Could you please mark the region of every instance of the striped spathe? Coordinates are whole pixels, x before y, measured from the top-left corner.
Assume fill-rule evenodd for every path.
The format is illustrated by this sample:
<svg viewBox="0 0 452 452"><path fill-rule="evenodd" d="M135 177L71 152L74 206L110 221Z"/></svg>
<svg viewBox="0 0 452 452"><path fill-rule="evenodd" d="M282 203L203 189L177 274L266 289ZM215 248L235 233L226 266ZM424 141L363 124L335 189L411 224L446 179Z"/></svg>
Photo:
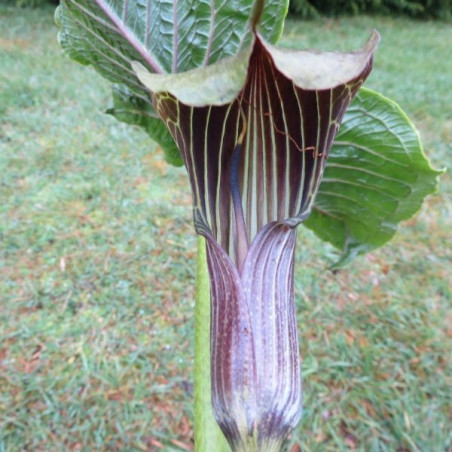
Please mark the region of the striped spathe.
<svg viewBox="0 0 452 452"><path fill-rule="evenodd" d="M166 124L178 146L188 172L194 200L194 221L197 232L206 237L208 262L211 284L211 342L212 400L214 414L233 450L279 450L284 439L298 421L301 414L301 387L293 283L293 268L296 226L310 215L329 152L347 107L371 71L373 54L380 37L375 31L365 46L357 52L343 53L283 50L268 44L256 33L250 47L235 56L206 67L179 74L162 75L150 74L139 64L132 65L139 79L152 92L155 109Z"/></svg>

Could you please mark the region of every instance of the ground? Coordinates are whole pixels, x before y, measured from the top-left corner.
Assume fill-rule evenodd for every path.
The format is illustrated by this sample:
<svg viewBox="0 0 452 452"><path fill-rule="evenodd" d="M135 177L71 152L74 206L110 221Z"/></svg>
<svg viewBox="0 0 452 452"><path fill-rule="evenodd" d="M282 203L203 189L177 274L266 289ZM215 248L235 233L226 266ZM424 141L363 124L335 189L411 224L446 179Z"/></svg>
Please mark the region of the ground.
<svg viewBox="0 0 452 452"><path fill-rule="evenodd" d="M167 166L160 152L142 131L119 123L103 112L110 104L109 86L89 68L80 67L66 58L58 47L51 9L28 10L0 7L0 138L0 451L71 451L170 451L193 450L192 399L194 286L196 243L191 220L191 200L184 170ZM451 179L445 173L439 194L429 197L418 215L405 223L391 243L336 273L327 270L336 251L300 228L295 282L304 386L304 415L286 448L291 451L451 451L452 324L451 295ZM342 49L358 47L374 27L384 36L367 85L398 101L418 127L427 153L437 168L451 165L452 119L450 107L451 58L447 58L452 28L439 22L415 22L402 19L358 17L349 19L302 22L289 20L281 43L286 46Z"/></svg>

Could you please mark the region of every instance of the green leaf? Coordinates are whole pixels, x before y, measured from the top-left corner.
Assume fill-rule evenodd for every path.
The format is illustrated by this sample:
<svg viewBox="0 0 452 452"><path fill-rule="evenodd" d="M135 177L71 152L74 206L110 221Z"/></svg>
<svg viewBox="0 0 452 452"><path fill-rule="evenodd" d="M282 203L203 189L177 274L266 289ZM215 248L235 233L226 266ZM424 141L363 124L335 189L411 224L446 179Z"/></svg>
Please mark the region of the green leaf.
<svg viewBox="0 0 452 452"><path fill-rule="evenodd" d="M311 216L304 222L305 226L314 231L317 236L342 250L342 255L336 267L343 266L357 256L381 246L390 240L394 235L400 222L410 218L419 210L425 197L437 191L439 171L433 169L425 155L416 129L396 103L371 90L362 88L348 109L331 151Z"/></svg>
<svg viewBox="0 0 452 452"><path fill-rule="evenodd" d="M211 373L210 328L211 320L210 285L206 253L206 245L204 237L198 236L197 274L196 281L195 326L194 400L195 404L194 437L196 452L229 452L230 448L213 415L211 400Z"/></svg>
<svg viewBox="0 0 452 452"><path fill-rule="evenodd" d="M150 72L165 73L183 72L193 68L210 64L229 55L233 55L249 41L251 35L249 23L254 0L151 0L63 0L56 13L56 21L60 28L59 41L66 55L84 65L92 65L96 71L113 83L126 85L119 89L121 93L120 113L116 114L116 106L110 112L120 119L126 117L128 123L137 117L137 125L143 125L142 116L137 114L136 105L142 106L146 116L154 114L148 93L140 84L131 68L131 61L140 61ZM275 42L281 33L288 6L288 0L266 0L260 31L269 42ZM163 125L158 121L145 121L147 132L158 141L163 135ZM180 163L180 158L174 159L174 142L160 141L168 161ZM129 103L134 104L130 115L125 114L125 106ZM126 86L135 100L125 101ZM143 102L136 102L139 97Z"/></svg>
<svg viewBox="0 0 452 452"><path fill-rule="evenodd" d="M153 140L157 142L165 152L165 157L167 162L175 166L183 166L183 161L179 151L172 137L167 128L157 116L152 107L149 103L141 97L135 95L124 85L113 85L113 99L114 107L107 110L106 112L122 122L143 127Z"/></svg>

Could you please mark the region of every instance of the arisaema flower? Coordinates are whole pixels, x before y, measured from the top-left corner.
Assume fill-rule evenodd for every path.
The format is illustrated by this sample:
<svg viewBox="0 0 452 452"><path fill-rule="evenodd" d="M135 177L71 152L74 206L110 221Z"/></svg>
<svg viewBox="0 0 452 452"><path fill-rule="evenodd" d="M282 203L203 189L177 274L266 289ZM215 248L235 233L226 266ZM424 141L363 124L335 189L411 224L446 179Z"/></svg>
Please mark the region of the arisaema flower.
<svg viewBox="0 0 452 452"><path fill-rule="evenodd" d="M337 53L283 50L268 43L255 31L250 46L237 55L209 66L178 74L162 75L152 74L136 62L134 68L139 80L152 92L155 109L166 124L179 148L188 171L194 202L194 221L197 232L206 238L208 264L211 283L211 357L212 399L214 415L234 451L276 451L301 416L301 384L293 283L294 250L296 238L296 226L310 215L332 143L346 108L372 69L372 55L380 36L375 32L361 50L350 53Z"/></svg>

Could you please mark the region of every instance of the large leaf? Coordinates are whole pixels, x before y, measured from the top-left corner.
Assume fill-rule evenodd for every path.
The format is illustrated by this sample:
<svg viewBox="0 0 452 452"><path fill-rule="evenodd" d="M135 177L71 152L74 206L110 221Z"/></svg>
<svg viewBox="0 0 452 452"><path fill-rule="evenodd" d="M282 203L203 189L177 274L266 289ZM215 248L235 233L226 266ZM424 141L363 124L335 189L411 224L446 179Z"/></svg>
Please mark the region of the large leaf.
<svg viewBox="0 0 452 452"><path fill-rule="evenodd" d="M437 191L439 171L434 170L425 156L416 129L396 103L370 90L362 88L348 109L330 153L324 175L311 217L303 223L322 239L328 241L343 251L337 266L344 265L356 256L381 246L393 237L400 222L413 216L419 209L425 197Z"/></svg>
<svg viewBox="0 0 452 452"><path fill-rule="evenodd" d="M180 72L212 63L226 56L234 54L250 40L250 18L253 8L253 0L130 0L63 0L56 14L56 20L60 28L59 41L67 55L82 64L91 65L103 76L115 83L125 85L134 99L127 100L124 96L127 91L125 87L119 88L120 97L116 94L114 108L109 111L120 120L126 118L129 123L136 117L138 126L145 123L147 132L164 148L168 159L174 163L174 144L160 120L150 121L142 119L154 116L148 93L142 88L131 68L131 61L140 61L148 70L159 73ZM275 42L280 36L288 5L288 0L266 0L260 30L261 34L271 42ZM128 103L133 105L131 114L126 114L125 108Z"/></svg>

